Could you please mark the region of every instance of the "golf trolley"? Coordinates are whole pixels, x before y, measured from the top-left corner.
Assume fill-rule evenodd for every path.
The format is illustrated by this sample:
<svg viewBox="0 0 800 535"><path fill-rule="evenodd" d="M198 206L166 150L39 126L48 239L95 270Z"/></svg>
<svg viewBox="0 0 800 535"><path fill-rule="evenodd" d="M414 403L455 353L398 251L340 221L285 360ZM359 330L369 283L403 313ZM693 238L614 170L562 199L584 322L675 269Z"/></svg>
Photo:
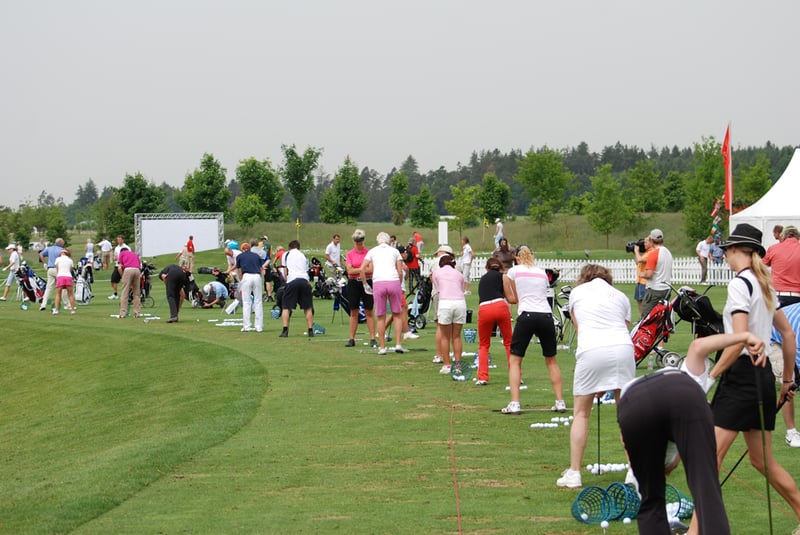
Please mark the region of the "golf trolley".
<svg viewBox="0 0 800 535"><path fill-rule="evenodd" d="M576 333L571 317L569 307L569 296L572 290L572 286L568 285L563 285L557 293L556 290L557 282L560 275L560 270L548 268L545 270L548 277L549 286L547 292L547 299L551 306L556 333L556 340L562 349L570 349L574 341Z"/></svg>
<svg viewBox="0 0 800 535"><path fill-rule="evenodd" d="M433 288L430 276L423 276L415 288L413 301L408 304L408 322L410 330L424 329L427 323L427 320L424 314L427 312L430 306Z"/></svg>
<svg viewBox="0 0 800 535"><path fill-rule="evenodd" d="M685 357L673 351L666 351L657 345L662 341L667 342L670 334L674 332L676 322L673 318L673 311L677 314L680 320L687 321L692 324L692 332L695 337L703 337L723 332L722 317L713 307L707 295L697 293L693 288L684 286L676 290L672 288L676 295L672 300L664 299L658 302L651 312L634 327L631 334L634 347L634 358L637 366L652 350L655 354L655 364L659 367L679 367Z"/></svg>
<svg viewBox="0 0 800 535"><path fill-rule="evenodd" d="M140 281L139 288L141 306L149 308L153 308L155 305L155 299L151 295L151 284L150 279L156 268L154 264L146 262L142 262ZM128 304L132 302L133 298L132 289L131 292L128 296Z"/></svg>

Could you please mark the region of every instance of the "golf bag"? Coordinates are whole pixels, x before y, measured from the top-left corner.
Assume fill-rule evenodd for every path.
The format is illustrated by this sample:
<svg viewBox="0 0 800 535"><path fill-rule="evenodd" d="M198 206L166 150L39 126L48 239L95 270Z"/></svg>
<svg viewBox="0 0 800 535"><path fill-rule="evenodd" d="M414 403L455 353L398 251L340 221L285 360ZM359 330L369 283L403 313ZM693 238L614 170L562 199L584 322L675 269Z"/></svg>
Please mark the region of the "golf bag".
<svg viewBox="0 0 800 535"><path fill-rule="evenodd" d="M678 298L675 303L674 310L681 320L692 322L692 332L697 337L703 337L724 332L722 320L722 316L714 309L708 296L704 294L698 294L694 289L687 287L683 287L678 290Z"/></svg>
<svg viewBox="0 0 800 535"><path fill-rule="evenodd" d="M84 305L88 305L93 296L91 285L93 281L93 267L87 258L80 258L78 269L75 272L75 285L74 296L76 304Z"/></svg>
<svg viewBox="0 0 800 535"><path fill-rule="evenodd" d="M663 350L658 349L657 344L662 341L667 341L671 333L674 332L674 322L672 318L672 302L665 299L658 302L648 314L634 328L631 335L634 347L634 353L635 361L637 365L652 351L655 351L659 356L663 358Z"/></svg>
<svg viewBox="0 0 800 535"><path fill-rule="evenodd" d="M15 276L23 292L25 299L37 303L41 303L46 287L46 282L33 271L27 264L27 262L23 262L20 268L16 271Z"/></svg>
<svg viewBox="0 0 800 535"><path fill-rule="evenodd" d="M430 306L433 288L430 276L421 277L419 284L418 283L412 302L408 304L408 317L409 327L414 329L422 329L426 326L427 321L424 315L428 310Z"/></svg>
<svg viewBox="0 0 800 535"><path fill-rule="evenodd" d="M82 257L79 261L77 268L77 272L90 284L94 284L93 273L95 268L90 261L86 257Z"/></svg>

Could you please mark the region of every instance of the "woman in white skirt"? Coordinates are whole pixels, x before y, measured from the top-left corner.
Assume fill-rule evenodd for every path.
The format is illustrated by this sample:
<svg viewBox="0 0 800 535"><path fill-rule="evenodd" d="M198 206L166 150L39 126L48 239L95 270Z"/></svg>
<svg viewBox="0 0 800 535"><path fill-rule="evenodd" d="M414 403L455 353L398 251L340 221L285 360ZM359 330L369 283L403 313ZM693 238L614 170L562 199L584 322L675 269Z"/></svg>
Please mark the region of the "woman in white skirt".
<svg viewBox="0 0 800 535"><path fill-rule="evenodd" d="M582 487L580 470L587 442L589 417L596 394L612 390L618 401L621 388L635 377L634 350L629 332L631 315L630 301L626 295L613 287L611 273L607 268L594 264L587 264L582 269L576 286L570 294L569 306L573 323L578 334L578 340L573 384L574 416L570 432L570 466L557 481L557 486L573 488Z"/></svg>

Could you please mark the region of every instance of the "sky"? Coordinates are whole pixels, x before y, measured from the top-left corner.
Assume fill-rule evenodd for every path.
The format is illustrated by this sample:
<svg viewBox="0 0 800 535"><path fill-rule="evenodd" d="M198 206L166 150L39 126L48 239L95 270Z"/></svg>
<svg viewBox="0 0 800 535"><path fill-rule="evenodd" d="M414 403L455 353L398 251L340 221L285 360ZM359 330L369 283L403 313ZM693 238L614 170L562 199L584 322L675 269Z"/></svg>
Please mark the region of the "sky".
<svg viewBox="0 0 800 535"><path fill-rule="evenodd" d="M212 153L234 179L237 164L245 158L269 159L277 168L282 162L281 144L322 148L321 169L333 175L349 155L359 168L369 167L384 175L412 154L422 172L467 163L472 151L573 147L585 141L593 152L616 143L644 148L689 147L712 135L720 142L730 121L733 146L800 145L797 38L800 4L797 0L753 1L529 0L409 0L397 3L378 0L140 0L128 2L76 0L0 1L0 206L35 201L43 190L71 204L77 188L92 179L99 189L121 185L126 174L140 173L154 183L181 187L186 175L198 167L204 153Z"/></svg>

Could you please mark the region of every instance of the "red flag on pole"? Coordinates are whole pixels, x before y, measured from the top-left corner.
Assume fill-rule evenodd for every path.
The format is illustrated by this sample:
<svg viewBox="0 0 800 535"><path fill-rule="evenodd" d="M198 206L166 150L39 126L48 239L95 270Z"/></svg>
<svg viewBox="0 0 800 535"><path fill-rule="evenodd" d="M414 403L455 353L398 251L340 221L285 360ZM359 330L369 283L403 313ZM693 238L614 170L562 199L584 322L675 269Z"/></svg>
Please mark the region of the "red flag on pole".
<svg viewBox="0 0 800 535"><path fill-rule="evenodd" d="M733 190L732 167L732 152L730 142L730 122L726 131L721 151L723 156L723 163L725 171L725 194L724 198L725 202L725 208L730 214L732 207Z"/></svg>

